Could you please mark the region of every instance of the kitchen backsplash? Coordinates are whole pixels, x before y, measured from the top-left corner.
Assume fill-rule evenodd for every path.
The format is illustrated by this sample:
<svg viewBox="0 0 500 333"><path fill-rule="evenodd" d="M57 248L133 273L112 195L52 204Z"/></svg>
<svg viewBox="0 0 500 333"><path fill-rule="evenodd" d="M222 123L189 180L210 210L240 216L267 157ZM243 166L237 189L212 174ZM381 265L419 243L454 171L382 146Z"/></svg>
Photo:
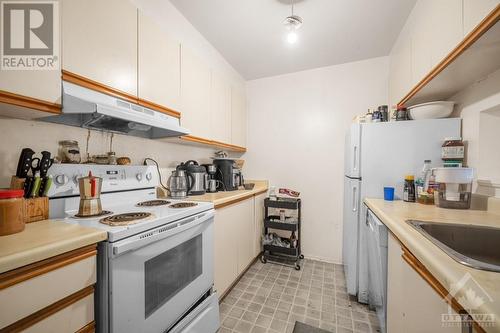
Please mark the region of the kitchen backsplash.
<svg viewBox="0 0 500 333"><path fill-rule="evenodd" d="M9 186L11 177L15 172L21 149L25 147L31 148L38 153L43 150L47 150L54 156L58 154L59 140L77 140L83 157L85 154L85 150L88 133L87 129L47 123L6 118L0 118L0 131L3 139L0 143L0 188ZM131 158L133 164L141 164L146 156L157 160L162 169L163 178L168 177L168 170L175 167L179 162L191 159L207 162L216 150L212 148L180 144L158 140L151 140L128 136L115 134L113 138L113 149L118 157L127 156ZM89 155L108 153L112 134L96 131L91 131L89 143Z"/></svg>

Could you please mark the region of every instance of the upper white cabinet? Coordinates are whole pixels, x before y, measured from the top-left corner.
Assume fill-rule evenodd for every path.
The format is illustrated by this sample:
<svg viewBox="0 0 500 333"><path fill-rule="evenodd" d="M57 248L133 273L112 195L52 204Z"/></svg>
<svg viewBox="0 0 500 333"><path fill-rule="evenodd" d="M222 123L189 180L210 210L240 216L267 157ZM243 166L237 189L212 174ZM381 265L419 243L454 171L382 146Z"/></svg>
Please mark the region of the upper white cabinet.
<svg viewBox="0 0 500 333"><path fill-rule="evenodd" d="M489 14L496 6L500 4L500 0L463 0L463 14L464 12L463 21L463 31L465 37L468 34Z"/></svg>
<svg viewBox="0 0 500 333"><path fill-rule="evenodd" d="M166 33L151 19L139 10L138 19L138 97L147 101L155 103L179 112L180 104L180 43L173 39Z"/></svg>
<svg viewBox="0 0 500 333"><path fill-rule="evenodd" d="M82 76L126 93L137 96L137 9L130 1L126 0L65 0L61 2L62 22L62 69Z"/></svg>
<svg viewBox="0 0 500 333"><path fill-rule="evenodd" d="M231 143L231 87L228 81L221 75L212 70L211 81L211 89L210 104L212 139L218 141L226 143Z"/></svg>
<svg viewBox="0 0 500 333"><path fill-rule="evenodd" d="M463 25L462 21L463 9L462 1L452 0L441 0L437 1L431 0L427 0L428 5L427 14L431 16L431 23L432 31L430 35L428 47L431 49L431 63L433 67L445 58L459 43L463 38ZM420 29L423 27L423 23L417 22L416 26Z"/></svg>
<svg viewBox="0 0 500 333"><path fill-rule="evenodd" d="M190 130L193 136L212 139L210 105L211 79L211 71L209 67L203 60L198 57L186 47L181 47L181 121L182 125Z"/></svg>
<svg viewBox="0 0 500 333"><path fill-rule="evenodd" d="M231 143L235 145L245 147L247 142L246 141L247 132L246 107L246 95L244 89L233 86L231 89Z"/></svg>
<svg viewBox="0 0 500 333"><path fill-rule="evenodd" d="M410 89L412 84L411 75L411 41L409 38L405 38L403 34L406 31L403 31L393 47L390 57L389 89L389 96L391 105L395 105Z"/></svg>

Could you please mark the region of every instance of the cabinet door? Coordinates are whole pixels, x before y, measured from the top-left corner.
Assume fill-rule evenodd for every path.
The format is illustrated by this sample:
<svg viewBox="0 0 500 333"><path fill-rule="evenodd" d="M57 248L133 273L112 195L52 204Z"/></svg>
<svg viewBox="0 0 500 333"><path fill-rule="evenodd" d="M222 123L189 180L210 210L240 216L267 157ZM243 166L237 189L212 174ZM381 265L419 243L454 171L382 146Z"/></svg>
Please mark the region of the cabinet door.
<svg viewBox="0 0 500 333"><path fill-rule="evenodd" d="M254 256L257 256L262 250L261 242L263 233L264 215L265 211L264 210L264 201L268 193L263 193L255 196L255 214L254 212L255 220L255 227L254 250Z"/></svg>
<svg viewBox="0 0 500 333"><path fill-rule="evenodd" d="M155 103L174 110L179 110L180 96L180 43L173 39L167 34L150 18L139 10L138 19L138 97L147 101Z"/></svg>
<svg viewBox="0 0 500 333"><path fill-rule="evenodd" d="M137 9L130 1L126 0L63 0L62 5L62 61L63 69L132 95L137 96Z"/></svg>
<svg viewBox="0 0 500 333"><path fill-rule="evenodd" d="M190 130L193 136L196 136L209 139L212 137L211 128L210 101L211 71L207 64L200 59L192 52L188 48L181 46L181 121L182 125Z"/></svg>
<svg viewBox="0 0 500 333"><path fill-rule="evenodd" d="M238 263L238 254L237 245L238 241L237 236L238 225L234 219L234 211L231 206L229 206L215 210L214 263L214 281L219 297L221 297L237 277Z"/></svg>
<svg viewBox="0 0 500 333"><path fill-rule="evenodd" d="M228 82L224 77L213 71L212 70L211 81L211 87L210 104L212 139L226 143L231 143L231 88Z"/></svg>
<svg viewBox="0 0 500 333"><path fill-rule="evenodd" d="M432 26L431 17L428 10L430 0L425 0L423 1L418 1L412 11L409 23L412 30L411 37L411 76L412 80L411 85L413 87L425 77L432 70L432 51L428 44L432 40L434 33L434 27Z"/></svg>
<svg viewBox="0 0 500 333"><path fill-rule="evenodd" d="M403 30L395 44L391 53L390 60L389 89L390 101L391 105L395 105L410 91L411 87L411 40L407 31Z"/></svg>
<svg viewBox="0 0 500 333"><path fill-rule="evenodd" d="M0 70L0 90L3 91L52 103L61 104L61 72L59 67L55 70ZM61 2L59 2L59 16L55 18L55 23L58 27L60 32L61 14ZM59 34L59 45L61 45L61 32ZM56 54L58 52L54 50Z"/></svg>
<svg viewBox="0 0 500 333"><path fill-rule="evenodd" d="M387 332L402 332L413 333L436 332L444 332L457 333L461 332L461 327L443 327L442 314L448 314L449 309L447 304L413 268L401 257L402 253L401 246L391 233L389 233L388 246L388 267L387 296L388 300L387 309ZM455 315L457 313L452 310Z"/></svg>
<svg viewBox="0 0 500 333"><path fill-rule="evenodd" d="M242 147L246 147L247 142L246 141L247 131L246 96L245 92L242 88L238 88L233 86L231 90L231 131L231 143Z"/></svg>
<svg viewBox="0 0 500 333"><path fill-rule="evenodd" d="M255 233L254 222L254 202L252 197L233 206L234 212L236 216L235 221L238 226L237 236L238 242L238 274L242 273L248 266L254 258L254 239L253 237Z"/></svg>
<svg viewBox="0 0 500 333"><path fill-rule="evenodd" d="M429 1L428 2L427 14L431 16L431 21L432 33L430 41L427 46L431 49L431 66L433 67L443 60L460 42L463 38L463 23L462 19L463 9L462 1L452 0ZM421 27L417 22L417 26Z"/></svg>
<svg viewBox="0 0 500 333"><path fill-rule="evenodd" d="M464 37L468 34L489 14L494 8L500 4L500 0L463 0L463 9L464 13L463 20L463 25Z"/></svg>

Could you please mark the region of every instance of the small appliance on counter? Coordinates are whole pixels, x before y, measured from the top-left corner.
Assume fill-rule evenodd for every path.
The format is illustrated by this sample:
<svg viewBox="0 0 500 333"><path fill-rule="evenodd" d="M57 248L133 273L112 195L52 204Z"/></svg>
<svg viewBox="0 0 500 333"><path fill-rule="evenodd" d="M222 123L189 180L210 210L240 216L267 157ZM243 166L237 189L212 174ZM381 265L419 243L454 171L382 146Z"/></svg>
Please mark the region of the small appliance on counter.
<svg viewBox="0 0 500 333"><path fill-rule="evenodd" d="M473 168L453 168L445 167L443 168L439 168L433 169L433 173L435 176L435 180L437 184L437 188L435 196L435 202L436 206L444 208L463 209L469 209L471 204L473 175Z"/></svg>
<svg viewBox="0 0 500 333"><path fill-rule="evenodd" d="M217 171L217 167L213 164L206 164L202 166L204 166L206 170L207 174L206 192L213 193L217 192L217 181L216 177Z"/></svg>
<svg viewBox="0 0 500 333"><path fill-rule="evenodd" d="M168 188L170 193L170 197L176 199L183 199L187 197L188 193L191 188L189 184L193 184L194 182L188 178L193 176L187 174L185 170L181 169L177 169L172 171L171 175L168 180Z"/></svg>
<svg viewBox="0 0 500 333"><path fill-rule="evenodd" d="M238 189L237 181L238 173L234 170L237 170L235 166L235 160L230 158L214 158L214 163L217 168L216 179L219 181L217 189L225 191L233 191Z"/></svg>
<svg viewBox="0 0 500 333"><path fill-rule="evenodd" d="M187 173L188 177L188 185L189 189L188 191L188 195L202 195L206 193L206 185L208 181L208 175L204 166L199 165L197 161L193 160L189 160L177 166L176 170L183 170Z"/></svg>
<svg viewBox="0 0 500 333"><path fill-rule="evenodd" d="M78 214L75 216L80 217L88 217L97 216L101 215L103 211L102 208L100 197L102 185L102 178L94 176L89 172L88 176L80 178L78 180L80 195L80 201Z"/></svg>

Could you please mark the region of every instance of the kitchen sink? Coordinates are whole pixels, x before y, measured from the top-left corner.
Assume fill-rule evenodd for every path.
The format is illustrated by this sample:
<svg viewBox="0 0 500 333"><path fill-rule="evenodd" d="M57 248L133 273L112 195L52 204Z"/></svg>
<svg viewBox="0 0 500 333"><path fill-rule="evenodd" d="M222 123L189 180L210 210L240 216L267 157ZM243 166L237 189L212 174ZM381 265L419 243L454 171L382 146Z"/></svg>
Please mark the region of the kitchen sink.
<svg viewBox="0 0 500 333"><path fill-rule="evenodd" d="M446 223L412 220L406 221L409 224L446 253L455 260L464 265L477 269L500 272L500 228L496 228L483 226Z"/></svg>

